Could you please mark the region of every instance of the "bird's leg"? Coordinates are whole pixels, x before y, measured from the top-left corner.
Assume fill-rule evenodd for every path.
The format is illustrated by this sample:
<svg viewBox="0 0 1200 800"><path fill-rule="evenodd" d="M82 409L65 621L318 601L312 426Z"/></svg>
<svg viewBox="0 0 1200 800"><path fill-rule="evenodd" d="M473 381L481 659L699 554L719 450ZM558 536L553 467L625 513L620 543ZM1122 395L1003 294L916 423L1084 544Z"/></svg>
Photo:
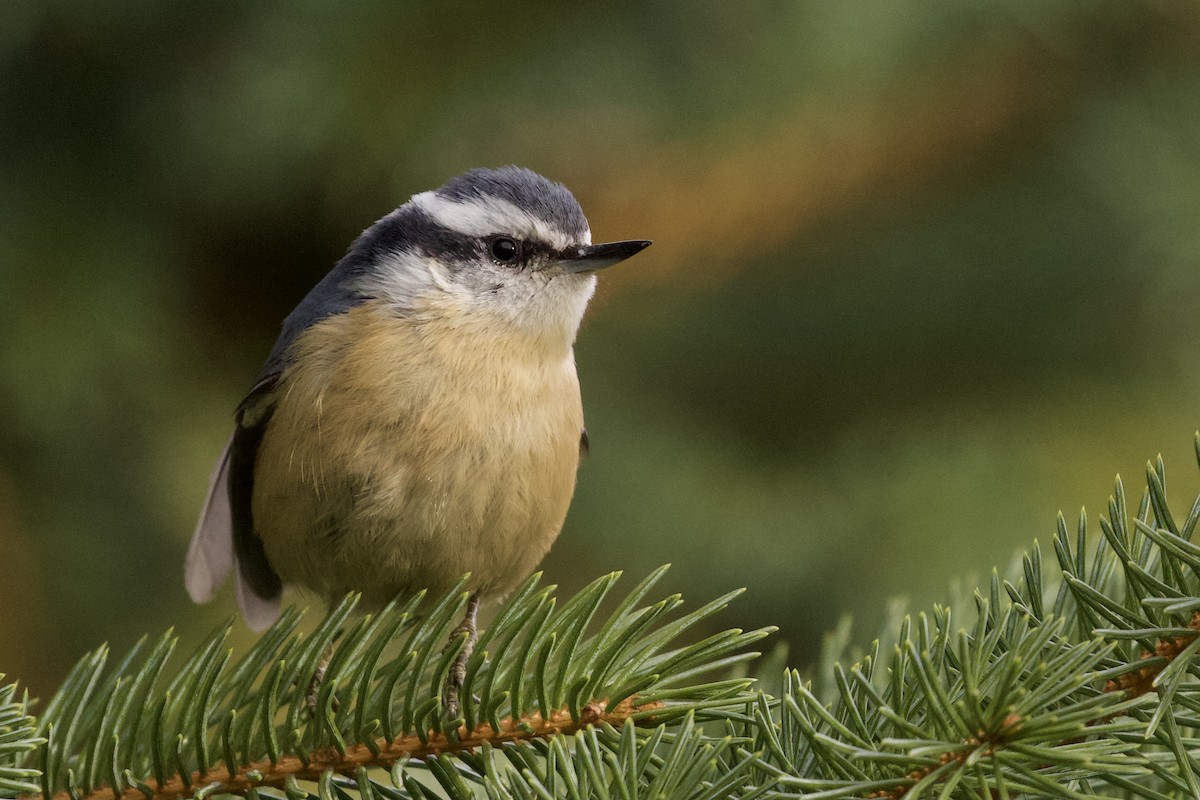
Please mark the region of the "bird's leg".
<svg viewBox="0 0 1200 800"><path fill-rule="evenodd" d="M465 680L467 664L477 641L477 617L480 600L479 592L475 592L469 597L465 616L461 624L451 632L448 647L453 647L455 642L463 633L467 634L466 642L450 667L444 694L444 707L450 719L458 718L460 693Z"/></svg>
<svg viewBox="0 0 1200 800"><path fill-rule="evenodd" d="M313 717L317 717L319 693L334 653L334 641L331 641L323 652L307 689L306 700L309 711ZM338 702L335 697L334 702Z"/></svg>

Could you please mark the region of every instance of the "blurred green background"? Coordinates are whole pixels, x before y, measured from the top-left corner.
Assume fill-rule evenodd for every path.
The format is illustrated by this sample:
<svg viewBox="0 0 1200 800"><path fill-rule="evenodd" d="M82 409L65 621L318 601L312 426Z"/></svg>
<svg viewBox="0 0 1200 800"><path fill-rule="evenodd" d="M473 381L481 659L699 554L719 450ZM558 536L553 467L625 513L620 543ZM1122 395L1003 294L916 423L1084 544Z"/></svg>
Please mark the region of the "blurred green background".
<svg viewBox="0 0 1200 800"><path fill-rule="evenodd" d="M639 576L670 560L669 584L697 602L741 584L751 589L720 623L779 626L799 666L811 659L823 633L848 611L869 632L897 593L922 606L945 596L952 581L983 575L1037 537L1048 542L1058 508L1101 511L1116 471L1139 493L1145 459L1163 451L1177 502L1197 489L1192 443L1200 406L1200 4L1160 2L689 3L209 2L7 0L0 17L0 668L45 695L85 649L174 625L191 640L233 611L230 589L208 608L189 605L180 581L183 553L232 413L289 311L364 226L413 195L473 166L519 163L567 183L581 200L599 239L654 238L653 249L604 278L577 346L592 447L564 533L545 564L549 579L571 589L614 567Z"/></svg>

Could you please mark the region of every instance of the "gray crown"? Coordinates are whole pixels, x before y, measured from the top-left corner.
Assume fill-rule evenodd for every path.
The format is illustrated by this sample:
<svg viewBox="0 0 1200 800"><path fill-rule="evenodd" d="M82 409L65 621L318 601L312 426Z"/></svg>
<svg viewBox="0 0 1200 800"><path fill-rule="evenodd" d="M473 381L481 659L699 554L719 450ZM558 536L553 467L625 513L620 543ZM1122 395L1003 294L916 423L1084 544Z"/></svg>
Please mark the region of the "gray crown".
<svg viewBox="0 0 1200 800"><path fill-rule="evenodd" d="M590 227L579 204L567 188L528 169L510 165L496 169L473 169L452 179L436 191L439 196L456 201L490 197L506 201L552 225L573 240L581 237Z"/></svg>

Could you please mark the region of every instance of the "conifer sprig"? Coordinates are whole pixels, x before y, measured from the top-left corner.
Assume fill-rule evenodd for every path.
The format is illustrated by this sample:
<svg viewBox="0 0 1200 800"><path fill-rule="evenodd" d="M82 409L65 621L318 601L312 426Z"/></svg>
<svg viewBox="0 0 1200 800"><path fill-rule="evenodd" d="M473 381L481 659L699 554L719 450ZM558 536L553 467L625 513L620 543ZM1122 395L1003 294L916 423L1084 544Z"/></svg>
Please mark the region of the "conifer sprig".
<svg viewBox="0 0 1200 800"><path fill-rule="evenodd" d="M535 575L516 591L481 637L468 665L458 720L445 718L441 694L450 665L466 637L445 644L469 597L464 583L429 605L418 596L374 614L354 616L357 596L346 597L308 636L296 632L301 613L292 608L246 653L236 660L226 645L229 624L216 631L168 678L168 665L178 642L171 633L141 642L111 670L104 647L81 660L43 714L38 728L48 741L32 764L41 769L42 796L102 799L116 796L162 798L229 792L253 794L278 786L293 794L298 780L322 781L327 774L356 775L360 769L389 769L426 756L435 775L446 769L448 754L468 754L486 744L501 751L506 743L565 736L597 725L613 732L628 723L650 727L740 716L751 679L722 679L715 674L756 656L745 649L771 631L726 631L683 646L680 635L725 607L737 591L684 615L677 613L683 600L677 595L647 602L665 567L639 583L608 613L601 612L619 574L605 575L562 603ZM327 646L334 652L319 688L315 715L307 702L308 688ZM582 749L623 742L623 735L588 738Z"/></svg>
<svg viewBox="0 0 1200 800"><path fill-rule="evenodd" d="M463 638L444 644L467 599L461 588L429 603L417 598L374 615L356 615L350 596L307 634L297 633L298 612L291 610L245 654L234 660L220 629L176 669L168 669L176 643L171 633L143 642L110 670L105 649L84 657L34 727L11 686L0 692L0 794L29 793L40 768L40 792L65 800L157 800L231 792L257 800L637 800L900 798L1198 798L1200 787L1200 545L1192 543L1200 518L1200 498L1182 515L1168 507L1162 459L1148 466L1146 491L1131 514L1120 478L1097 527L1083 513L1073 531L1059 516L1050 562L1036 543L1008 577L997 574L967 601L902 619L858 658L847 658L845 634L835 638L815 684L787 669L776 698L727 672L755 655L745 650L769 631L727 631L681 646L680 635L728 604L732 594L682 615L678 595L649 601L661 569L604 609L616 576L603 577L563 603L532 578L505 604L469 659L460 720L445 719L440 691ZM306 701L307 687L329 645L335 648L312 713Z"/></svg>
<svg viewBox="0 0 1200 800"><path fill-rule="evenodd" d="M989 588L975 593L972 610L941 607L909 619L852 664L833 658L832 685L814 687L789 670L777 704L764 697L754 707L755 722L738 728L753 750L761 750L763 775L777 778L779 791L809 798L1043 798L1142 797L1159 799L1200 797L1200 594L1200 547L1191 542L1200 518L1200 498L1179 523L1166 502L1164 465L1160 459L1147 467L1147 488L1136 512L1130 515L1120 477L1096 535L1091 535L1085 513L1072 535L1060 514L1054 545L1057 565L1044 565L1036 543L1009 581L994 573Z"/></svg>

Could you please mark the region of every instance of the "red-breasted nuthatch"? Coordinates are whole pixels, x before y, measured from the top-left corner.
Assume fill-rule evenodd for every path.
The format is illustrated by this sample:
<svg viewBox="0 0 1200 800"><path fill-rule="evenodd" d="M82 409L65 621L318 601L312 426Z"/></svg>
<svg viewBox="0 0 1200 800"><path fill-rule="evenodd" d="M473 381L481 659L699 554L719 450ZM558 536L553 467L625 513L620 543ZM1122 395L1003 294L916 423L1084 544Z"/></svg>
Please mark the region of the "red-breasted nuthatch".
<svg viewBox="0 0 1200 800"><path fill-rule="evenodd" d="M574 339L600 270L632 256L651 244L642 240L593 245L584 213L569 190L526 169L473 170L432 191L416 195L362 233L346 254L289 315L258 379L237 409L235 428L214 472L211 488L187 555L185 584L194 602L208 602L233 569L238 601L248 626L261 630L277 617L284 583L305 587L329 602L356 590L370 607L421 589L442 593L470 572L468 619L472 633L479 596L504 595L532 572L560 532L574 490L577 466L587 443L573 352Z"/></svg>

